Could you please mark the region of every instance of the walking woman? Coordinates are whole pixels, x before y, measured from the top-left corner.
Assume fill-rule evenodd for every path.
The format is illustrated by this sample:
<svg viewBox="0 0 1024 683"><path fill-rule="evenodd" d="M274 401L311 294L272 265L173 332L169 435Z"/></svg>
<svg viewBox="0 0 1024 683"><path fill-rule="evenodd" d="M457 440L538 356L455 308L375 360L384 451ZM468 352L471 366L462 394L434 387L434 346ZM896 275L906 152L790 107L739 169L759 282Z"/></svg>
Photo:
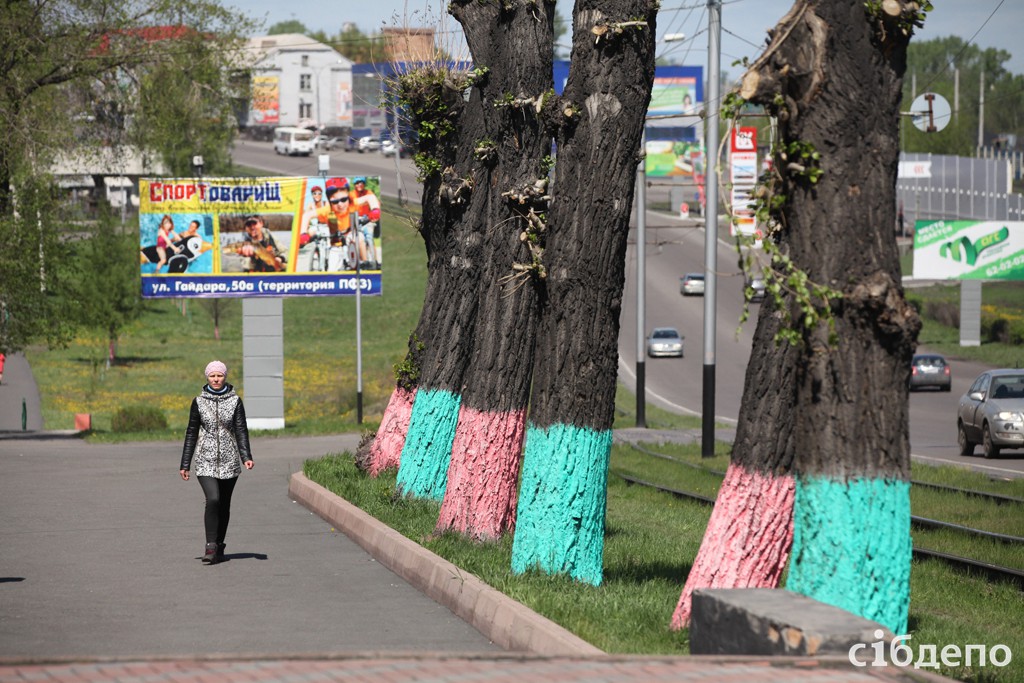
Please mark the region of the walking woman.
<svg viewBox="0 0 1024 683"><path fill-rule="evenodd" d="M202 562L209 564L215 564L224 560L225 537L230 515L231 496L242 466L251 471L253 464L243 402L226 380L227 368L223 362L215 360L206 365L205 372L207 382L202 391L192 402L180 466L180 476L184 481L189 481L189 471L194 459L196 476L203 490L206 500L204 517L206 544Z"/></svg>

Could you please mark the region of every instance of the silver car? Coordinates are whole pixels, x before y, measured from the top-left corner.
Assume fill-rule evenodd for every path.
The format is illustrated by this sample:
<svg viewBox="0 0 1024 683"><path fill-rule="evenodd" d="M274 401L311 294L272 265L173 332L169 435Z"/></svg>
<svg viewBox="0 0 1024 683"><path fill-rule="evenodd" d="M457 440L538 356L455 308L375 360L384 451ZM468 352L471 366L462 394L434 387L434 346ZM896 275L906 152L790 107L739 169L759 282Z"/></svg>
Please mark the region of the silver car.
<svg viewBox="0 0 1024 683"><path fill-rule="evenodd" d="M975 381L959 401L957 422L958 430L958 441L961 455L972 455L976 444L981 443L986 458L997 457L1003 448L1019 449L1024 447L1024 369L997 369L984 372Z"/></svg>
<svg viewBox="0 0 1024 683"><path fill-rule="evenodd" d="M951 368L943 356L936 354L917 354L913 356L911 367L911 375L908 382L909 390L913 391L927 387L935 387L941 391L949 392L951 388Z"/></svg>
<svg viewBox="0 0 1024 683"><path fill-rule="evenodd" d="M680 280L680 293L685 296L696 295L704 295L705 291L705 278L704 274L698 273L686 273Z"/></svg>
<svg viewBox="0 0 1024 683"><path fill-rule="evenodd" d="M655 328L647 338L647 355L650 357L659 357L663 356L676 357L684 357L684 352L683 337L675 328L665 327Z"/></svg>

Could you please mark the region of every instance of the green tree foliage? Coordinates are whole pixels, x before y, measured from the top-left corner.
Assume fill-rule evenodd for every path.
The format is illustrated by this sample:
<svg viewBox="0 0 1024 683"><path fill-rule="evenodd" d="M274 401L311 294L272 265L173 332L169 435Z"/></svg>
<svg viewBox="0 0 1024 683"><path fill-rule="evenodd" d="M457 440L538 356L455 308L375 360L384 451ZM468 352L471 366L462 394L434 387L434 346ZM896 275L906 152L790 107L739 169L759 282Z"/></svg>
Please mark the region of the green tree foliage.
<svg viewBox="0 0 1024 683"><path fill-rule="evenodd" d="M321 41L330 45L346 58L356 63L368 63L384 61L387 57L382 36L378 34L370 35L365 34L354 24L348 24L331 39Z"/></svg>
<svg viewBox="0 0 1024 683"><path fill-rule="evenodd" d="M66 269L61 266L67 263L66 244L58 231L45 227L53 224L56 204L41 199L50 197L50 187L26 181L19 188L22 205L39 207L34 211L0 213L0 351L9 352L23 348L33 340L40 339L52 346L62 345L72 339L74 307L72 299L64 295Z"/></svg>
<svg viewBox="0 0 1024 683"><path fill-rule="evenodd" d="M1000 134L1010 133L1018 135L1018 146L1024 142L1024 76L1010 73L1004 66L1012 56L1004 50L980 47L967 43L960 37L950 36L911 44L909 49L907 75L904 81L903 111L909 111L914 98L914 84L916 80L916 95L931 91L943 96L954 110L952 119L944 130L936 133L927 133L917 130L906 116L903 121L903 151L927 152L968 156L974 156L978 141L978 119L982 70L985 82L984 107L985 144L991 144L991 137ZM955 71L959 71L959 101L957 107L955 80Z"/></svg>
<svg viewBox="0 0 1024 683"><path fill-rule="evenodd" d="M248 99L247 81L236 76L236 71L227 69L216 55L224 48L218 40L193 33L168 46L168 52L137 76L135 92L137 97L130 139L139 146L147 146L159 150L171 176L192 175L191 158L197 154L203 156L205 172L213 174L230 170L230 145L237 131L236 108Z"/></svg>
<svg viewBox="0 0 1024 683"><path fill-rule="evenodd" d="M299 34L308 35L309 31L303 23L297 20L289 20L287 21L279 22L271 26L267 31L267 35L294 34Z"/></svg>
<svg viewBox="0 0 1024 683"><path fill-rule="evenodd" d="M110 216L104 216L95 224L91 236L71 243L67 289L75 301L74 316L80 327L99 331L105 338L109 351L108 360L113 361L117 341L126 326L138 318L142 311L143 301L140 294L139 245L135 230L127 229Z"/></svg>
<svg viewBox="0 0 1024 683"><path fill-rule="evenodd" d="M185 156L202 153L211 172L227 158L226 150L232 128L233 85L246 67L243 43L253 23L211 0L141 0L129 4L115 0L71 0L59 4L43 0L9 0L0 5L0 54L3 60L0 115L5 131L0 137L0 314L0 350L14 351L39 338L55 344L68 339L75 318L65 314L71 305L65 301L72 293L62 278L66 234L80 231L68 222L66 211L53 211L63 201L52 177L62 158L82 159L124 143L142 146L148 154L165 158L172 171L181 169Z"/></svg>

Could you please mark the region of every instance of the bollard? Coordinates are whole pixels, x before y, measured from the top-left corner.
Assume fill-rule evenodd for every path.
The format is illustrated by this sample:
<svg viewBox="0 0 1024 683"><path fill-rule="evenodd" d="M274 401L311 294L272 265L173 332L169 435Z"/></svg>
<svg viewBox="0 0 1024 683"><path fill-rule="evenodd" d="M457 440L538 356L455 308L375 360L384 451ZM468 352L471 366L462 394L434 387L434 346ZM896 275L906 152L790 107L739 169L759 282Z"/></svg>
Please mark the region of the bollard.
<svg viewBox="0 0 1024 683"><path fill-rule="evenodd" d="M25 398L23 398L22 403L22 410L21 419L22 431L26 431L27 425L27 406Z"/></svg>

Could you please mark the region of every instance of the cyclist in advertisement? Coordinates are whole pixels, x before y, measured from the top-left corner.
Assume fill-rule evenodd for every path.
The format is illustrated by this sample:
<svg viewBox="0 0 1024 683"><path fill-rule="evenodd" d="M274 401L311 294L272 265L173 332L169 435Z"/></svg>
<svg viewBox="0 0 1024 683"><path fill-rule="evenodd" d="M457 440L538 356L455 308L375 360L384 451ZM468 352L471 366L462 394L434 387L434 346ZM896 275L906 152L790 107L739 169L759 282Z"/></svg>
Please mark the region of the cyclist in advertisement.
<svg viewBox="0 0 1024 683"><path fill-rule="evenodd" d="M372 270L380 269L380 264L376 254L375 239L381 215L381 206L379 198L370 190L366 188L366 177L355 177L352 182L353 186L352 197L359 218L357 219L364 243L364 255L365 267Z"/></svg>

